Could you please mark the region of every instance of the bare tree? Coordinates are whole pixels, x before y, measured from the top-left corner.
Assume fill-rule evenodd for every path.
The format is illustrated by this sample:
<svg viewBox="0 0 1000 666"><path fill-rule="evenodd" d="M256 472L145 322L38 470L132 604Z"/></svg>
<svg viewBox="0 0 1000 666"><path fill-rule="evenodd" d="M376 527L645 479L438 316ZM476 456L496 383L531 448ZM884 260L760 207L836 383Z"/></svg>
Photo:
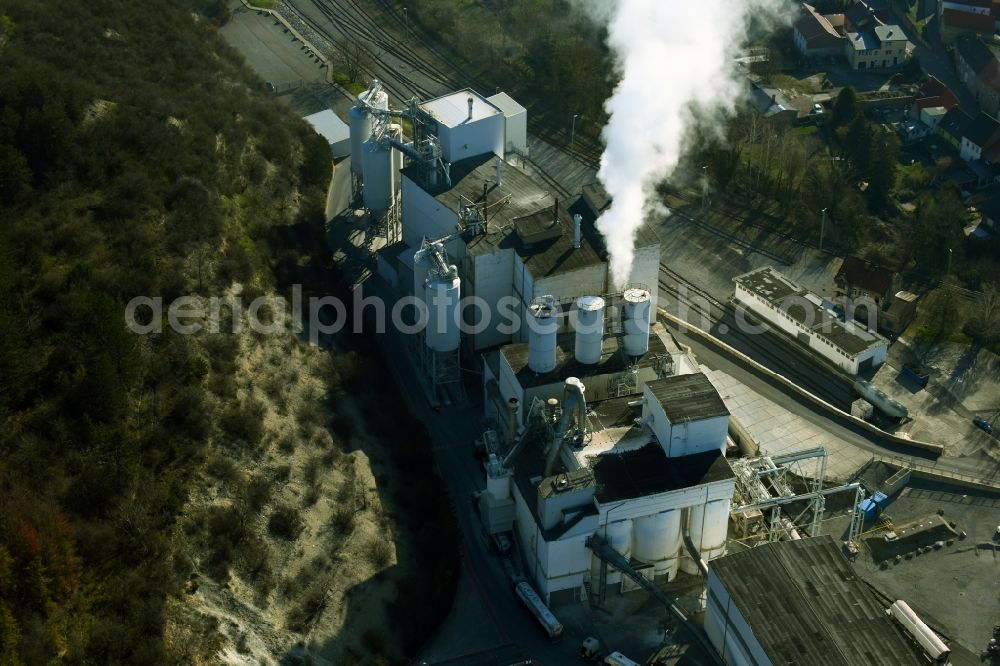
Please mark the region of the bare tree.
<svg viewBox="0 0 1000 666"><path fill-rule="evenodd" d="M361 81L365 71L370 71L373 63L377 57L368 44L362 40L348 36L344 36L335 42L338 64L347 76L350 82L356 83Z"/></svg>

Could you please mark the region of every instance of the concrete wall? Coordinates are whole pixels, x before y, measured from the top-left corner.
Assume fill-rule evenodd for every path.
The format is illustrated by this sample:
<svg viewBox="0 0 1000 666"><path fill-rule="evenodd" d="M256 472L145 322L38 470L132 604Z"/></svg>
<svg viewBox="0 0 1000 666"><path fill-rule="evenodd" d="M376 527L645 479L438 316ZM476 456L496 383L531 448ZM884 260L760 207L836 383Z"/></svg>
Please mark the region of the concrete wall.
<svg viewBox="0 0 1000 666"><path fill-rule="evenodd" d="M601 263L570 271L548 276L533 276L533 289L528 301L535 297L546 295L551 295L558 299L588 295L603 295L608 291L606 287L607 264Z"/></svg>
<svg viewBox="0 0 1000 666"><path fill-rule="evenodd" d="M419 246L423 238L440 238L453 232L458 221L456 212L444 206L411 179L403 174L402 179L402 239L411 247Z"/></svg>
<svg viewBox="0 0 1000 666"><path fill-rule="evenodd" d="M527 111L522 111L506 117L505 122L505 148L506 152L515 152L519 154L527 154L528 149L527 138Z"/></svg>
<svg viewBox="0 0 1000 666"><path fill-rule="evenodd" d="M443 159L447 162L454 162L471 157L487 154L504 155L505 131L504 115L500 112L470 123L461 124L450 128L438 123L438 135L441 144Z"/></svg>
<svg viewBox="0 0 1000 666"><path fill-rule="evenodd" d="M669 457L680 457L712 450L725 451L726 437L728 429L728 416L723 416L673 424L671 431L671 438L666 452Z"/></svg>
<svg viewBox="0 0 1000 666"><path fill-rule="evenodd" d="M499 308L501 300L512 295L512 281L515 259L513 250L506 249L489 254L471 257L473 269L469 277L466 294L478 296L490 307L488 314L480 313L471 305L466 309L467 320L475 313L477 322L489 317L489 323L483 331L474 334L473 348L479 350L510 342L512 338L511 333L502 333L500 329L507 330L511 328L511 314ZM521 314L519 307L514 313L520 318Z"/></svg>

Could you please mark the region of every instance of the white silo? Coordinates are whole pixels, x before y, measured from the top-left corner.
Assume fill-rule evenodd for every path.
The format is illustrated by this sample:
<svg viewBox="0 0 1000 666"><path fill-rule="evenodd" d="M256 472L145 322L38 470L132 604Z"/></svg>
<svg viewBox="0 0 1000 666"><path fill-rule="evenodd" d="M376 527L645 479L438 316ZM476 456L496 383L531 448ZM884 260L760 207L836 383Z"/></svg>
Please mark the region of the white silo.
<svg viewBox="0 0 1000 666"><path fill-rule="evenodd" d="M623 296L624 306L624 347L626 355L635 356L641 356L648 353L652 306L650 293L646 289L638 288L625 289Z"/></svg>
<svg viewBox="0 0 1000 666"><path fill-rule="evenodd" d="M381 144L372 137L365 141L362 148L363 158L363 179L364 183L363 194L364 207L374 211L380 212L388 210L391 205L393 196L391 153L388 145Z"/></svg>
<svg viewBox="0 0 1000 666"><path fill-rule="evenodd" d="M372 120L368 109L360 100L352 106L349 111L350 146L351 152L351 171L358 176L363 176L363 143L372 137Z"/></svg>
<svg viewBox="0 0 1000 666"><path fill-rule="evenodd" d="M688 533L693 544L698 550L702 560L707 562L720 556L725 553L725 543L728 531L729 501L724 499L713 501L703 505L697 505L689 508ZM681 567L686 573L699 574L700 570L696 562L689 557L684 559Z"/></svg>
<svg viewBox="0 0 1000 666"><path fill-rule="evenodd" d="M556 364L556 354L558 321L556 304L552 296L543 296L534 300L528 308L528 337L529 351L528 366L534 373L546 373L552 371Z"/></svg>
<svg viewBox="0 0 1000 666"><path fill-rule="evenodd" d="M460 345L460 330L457 318L460 296L460 280L455 273L456 268L452 267L452 273L448 275L436 275L432 273L426 283L425 297L429 315L425 337L427 347L438 352L449 352L457 350Z"/></svg>
<svg viewBox="0 0 1000 666"><path fill-rule="evenodd" d="M632 555L635 559L645 563L654 565L654 575L659 576L666 574L671 580L677 573L679 550L681 546L681 510L669 510L634 520L633 541L633 550Z"/></svg>
<svg viewBox="0 0 1000 666"><path fill-rule="evenodd" d="M607 541L611 547L627 559L631 556L632 550L632 520L626 519L610 523L606 526L605 535Z"/></svg>
<svg viewBox="0 0 1000 666"><path fill-rule="evenodd" d="M577 299L575 346L575 357L578 362L585 364L595 364L600 361L603 349L604 319L605 300L598 296L583 296Z"/></svg>

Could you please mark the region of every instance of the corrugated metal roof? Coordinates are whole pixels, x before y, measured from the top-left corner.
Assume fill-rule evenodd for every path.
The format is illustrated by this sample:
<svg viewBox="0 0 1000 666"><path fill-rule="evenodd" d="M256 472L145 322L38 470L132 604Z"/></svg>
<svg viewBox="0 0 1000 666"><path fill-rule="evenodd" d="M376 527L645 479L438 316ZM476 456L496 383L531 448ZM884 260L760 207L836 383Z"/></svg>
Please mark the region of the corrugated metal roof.
<svg viewBox="0 0 1000 666"><path fill-rule="evenodd" d="M730 413L715 388L705 375L701 372L687 375L676 375L648 382L647 386L662 406L671 423L709 418L726 415Z"/></svg>
<svg viewBox="0 0 1000 666"><path fill-rule="evenodd" d="M918 650L884 612L882 605L858 577L840 551L836 541L829 534L814 538L769 543L709 562L710 573L722 583L758 641L774 664L812 666L902 666L922 664Z"/></svg>
<svg viewBox="0 0 1000 666"><path fill-rule="evenodd" d="M328 109L304 117L305 120L322 136L332 145L340 142L349 140L349 126L332 111Z"/></svg>

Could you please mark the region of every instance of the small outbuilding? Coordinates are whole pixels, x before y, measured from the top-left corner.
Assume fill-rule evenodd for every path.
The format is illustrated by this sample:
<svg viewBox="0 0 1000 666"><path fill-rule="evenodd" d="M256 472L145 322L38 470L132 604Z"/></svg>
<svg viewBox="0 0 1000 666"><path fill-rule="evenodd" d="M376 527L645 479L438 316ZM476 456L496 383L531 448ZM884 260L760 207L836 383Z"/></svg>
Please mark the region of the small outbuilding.
<svg viewBox="0 0 1000 666"><path fill-rule="evenodd" d="M304 118L315 130L319 134L325 138L330 146L333 159L344 157L350 154L350 137L349 126L331 110L327 109L307 116Z"/></svg>

